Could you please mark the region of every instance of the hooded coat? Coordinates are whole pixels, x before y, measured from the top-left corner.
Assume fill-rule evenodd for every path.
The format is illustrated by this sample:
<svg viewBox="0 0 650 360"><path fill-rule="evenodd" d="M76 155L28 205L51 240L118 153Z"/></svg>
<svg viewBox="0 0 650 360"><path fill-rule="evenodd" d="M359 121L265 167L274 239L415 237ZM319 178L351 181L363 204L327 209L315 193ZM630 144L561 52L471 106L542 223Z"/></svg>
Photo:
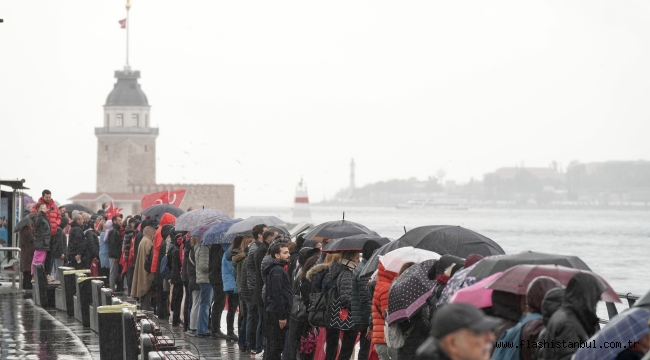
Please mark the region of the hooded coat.
<svg viewBox="0 0 650 360"><path fill-rule="evenodd" d="M542 302L541 309L542 319L543 323L543 327L538 337L538 341L545 337L546 328L545 328L553 314L561 307L564 298L565 292L565 288L555 288L548 291ZM539 353L539 348L533 352L532 357L533 360L536 360Z"/></svg>
<svg viewBox="0 0 650 360"><path fill-rule="evenodd" d="M268 250L270 245L263 241L258 245L258 246L253 255L252 258L254 265L253 271L256 278L254 284L254 288L251 288L252 292L251 303L253 305L263 305L264 303L262 299L262 290L264 283L262 277L262 261ZM249 277L251 269L249 266Z"/></svg>
<svg viewBox="0 0 650 360"><path fill-rule="evenodd" d="M58 207L52 198L48 204L42 197L39 199L37 204L32 207L32 213L36 213L39 204L45 204L48 210L51 210L45 215L50 223L51 236L56 234L56 230L59 226L61 222L61 215L60 211Z"/></svg>
<svg viewBox="0 0 650 360"><path fill-rule="evenodd" d="M148 292L152 285L155 276L153 273L149 273L145 270L144 265L147 255L153 250L153 243L152 239L155 235L155 229L147 225L143 232L144 233L139 245L138 254L135 263L134 270L131 293L131 296L136 297L142 297Z"/></svg>
<svg viewBox="0 0 650 360"><path fill-rule="evenodd" d="M558 341L575 342L582 343L589 339L596 331L598 324L598 318L596 314L596 305L605 289L598 279L588 273L578 273L569 280L562 305L549 319L544 336L540 337L539 341L553 342ZM549 360L553 359L568 360L578 349L561 346L556 348L548 347L539 349L537 358L541 360Z"/></svg>
<svg viewBox="0 0 650 360"><path fill-rule="evenodd" d="M248 254L245 260L243 265L246 270L242 272L245 273L245 281L248 293L246 298L252 305L252 299L256 283L257 278L255 272L255 264L254 259L255 253L261 242L254 240L249 246L248 250Z"/></svg>
<svg viewBox="0 0 650 360"><path fill-rule="evenodd" d="M288 273L284 268L287 264L287 263L278 260L272 259L263 270L263 276L267 277L268 293L266 312L271 312L276 314L276 318L280 320L286 320L292 308L292 301L293 303L291 285Z"/></svg>
<svg viewBox="0 0 650 360"><path fill-rule="evenodd" d="M74 267L76 263L75 256L80 254L82 257L82 264L85 263L83 258L86 253L86 246L87 246L84 235L82 226L76 222L72 221L71 228L69 233L68 244L68 261L73 263Z"/></svg>
<svg viewBox="0 0 650 360"><path fill-rule="evenodd" d="M554 279L546 276L543 276L536 278L529 284L526 295L526 301L529 313L542 314L542 301L549 290L561 287L561 283ZM540 333L544 328L543 318L535 318L522 326L520 340L533 342L537 341ZM534 352L535 348L525 346L520 349L520 359L525 360L531 360Z"/></svg>
<svg viewBox="0 0 650 360"><path fill-rule="evenodd" d="M251 292L248 286L248 280L249 276L247 264L251 256L249 256L250 246L244 249L245 256L246 255L243 259L239 261L238 266L238 275L237 279L238 283L240 296L246 301L250 301L251 297Z"/></svg>
<svg viewBox="0 0 650 360"><path fill-rule="evenodd" d="M176 219L176 217L166 212L161 218L160 225L156 231L153 242L154 249L159 249L163 241L162 232L164 225L170 225L174 223ZM152 260L151 273L157 273L158 269L158 265L160 254L159 250L153 253Z"/></svg>
<svg viewBox="0 0 650 360"><path fill-rule="evenodd" d="M355 325L359 325L367 327L369 319L372 313L372 297L367 288L367 285L369 278L368 276L359 278L359 276L367 261L365 257L356 267L352 275L352 281L351 314L352 320Z"/></svg>
<svg viewBox="0 0 650 360"><path fill-rule="evenodd" d="M503 333L517 324L521 320L523 313L521 306L521 295L518 295L498 290L494 290L492 294L492 309L495 316L506 320L499 325L494 329L495 339L499 339Z"/></svg>
<svg viewBox="0 0 650 360"><path fill-rule="evenodd" d="M357 264L347 259L341 259L338 261L334 262L330 265L329 272L326 276L324 287L324 291L329 291L330 288L336 287L335 295L336 293L338 295L341 307L347 309L351 315L353 314L351 309L352 287L352 274ZM332 313L332 309L328 309L328 313Z"/></svg>
<svg viewBox="0 0 650 360"><path fill-rule="evenodd" d="M378 280L376 284L372 304L373 331L372 338L375 344L386 344L384 332L385 312L388 307L388 296L391 284L397 276L397 273L385 270L384 266L380 263L378 266Z"/></svg>
<svg viewBox="0 0 650 360"><path fill-rule="evenodd" d="M322 264L315 265L307 272L306 277L312 284L313 290L316 293L322 293L322 284L325 277L329 271L330 264L326 264L320 263Z"/></svg>
<svg viewBox="0 0 650 360"><path fill-rule="evenodd" d="M195 247L195 252L194 257L196 268L196 284L210 284L210 280L209 276L210 272L210 258L209 260L210 252L210 247L199 243L197 243ZM220 243L211 246L221 247Z"/></svg>
<svg viewBox="0 0 650 360"><path fill-rule="evenodd" d="M181 235L177 234L170 247L168 254L169 259L171 262L171 274L170 283L181 286L182 282L181 273L182 268L181 253L181 247L183 239Z"/></svg>
<svg viewBox="0 0 650 360"><path fill-rule="evenodd" d="M30 218L32 219L34 228L34 250L49 251L50 247L50 240L53 234L50 228L50 223L46 216L45 212L39 211L41 212L35 212L30 214ZM56 234L56 230L55 228L54 234Z"/></svg>

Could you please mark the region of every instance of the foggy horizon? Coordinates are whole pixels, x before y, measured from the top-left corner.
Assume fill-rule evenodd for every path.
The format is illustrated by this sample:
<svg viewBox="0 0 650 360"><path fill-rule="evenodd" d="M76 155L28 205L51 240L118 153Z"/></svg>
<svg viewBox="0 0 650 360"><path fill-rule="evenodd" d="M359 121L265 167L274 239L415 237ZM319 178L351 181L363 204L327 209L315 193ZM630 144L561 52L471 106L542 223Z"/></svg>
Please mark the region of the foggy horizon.
<svg viewBox="0 0 650 360"><path fill-rule="evenodd" d="M168 2L133 0L130 15L130 66L142 73L139 82L151 106L151 126L158 127L156 177L158 183L234 184L236 206L291 206L296 185L301 177L307 182L311 202L321 202L349 184L349 160L355 159L357 188L378 181L415 177L423 180L444 168L447 179L463 183L505 166L548 167L554 160L565 170L571 161L646 160L650 88L649 3L590 1L563 3L522 2L412 3L261 3ZM5 148L0 179L26 179L29 194L37 199L46 187L61 204L80 192L96 192L97 143L93 128L102 126L103 105L116 80L112 74L125 66L126 33L117 22L125 17L124 0L106 3L36 1L0 4L0 41L3 51L0 88L1 145Z"/></svg>

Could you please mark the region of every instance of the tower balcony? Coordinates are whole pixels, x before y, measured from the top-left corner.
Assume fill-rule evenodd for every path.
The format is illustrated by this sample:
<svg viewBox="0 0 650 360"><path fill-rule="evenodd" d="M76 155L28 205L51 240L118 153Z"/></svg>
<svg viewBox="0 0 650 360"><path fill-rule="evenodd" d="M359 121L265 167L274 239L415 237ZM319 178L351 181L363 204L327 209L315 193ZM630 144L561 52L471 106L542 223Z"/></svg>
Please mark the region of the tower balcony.
<svg viewBox="0 0 650 360"><path fill-rule="evenodd" d="M159 128L145 127L95 127L95 135L118 134L148 135L159 135Z"/></svg>

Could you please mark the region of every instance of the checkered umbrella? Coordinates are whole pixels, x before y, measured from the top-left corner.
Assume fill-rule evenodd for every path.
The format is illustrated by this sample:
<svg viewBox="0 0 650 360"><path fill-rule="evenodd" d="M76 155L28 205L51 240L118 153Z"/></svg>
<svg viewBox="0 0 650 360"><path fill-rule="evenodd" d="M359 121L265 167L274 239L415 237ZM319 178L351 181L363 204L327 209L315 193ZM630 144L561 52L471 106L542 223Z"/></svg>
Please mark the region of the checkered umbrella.
<svg viewBox="0 0 650 360"><path fill-rule="evenodd" d="M387 320L389 324L394 322L408 319L412 316L425 305L427 300L431 295L437 281L428 279L427 273L432 266L436 263L437 259L429 259L412 266L399 276L390 287L388 303L388 315Z"/></svg>
<svg viewBox="0 0 650 360"><path fill-rule="evenodd" d="M638 300L636 302L634 305L636 307L644 307L649 309L650 311L650 291L647 293L642 297Z"/></svg>
<svg viewBox="0 0 650 360"><path fill-rule="evenodd" d="M589 339L587 341L588 344L595 343L595 346L587 348L580 348L574 355L573 360L612 360L624 349L616 348L611 344L617 343L628 346L629 342L636 342L650 332L650 328L649 324L650 318L650 310L643 308L632 308L616 316L608 324Z"/></svg>
<svg viewBox="0 0 650 360"><path fill-rule="evenodd" d="M555 265L518 265L505 271L485 287L488 289L499 290L525 296L528 285L536 278L540 276L548 276L557 280L565 286L574 275L580 272L588 273L598 279L606 289L602 296L602 301L615 302L621 302L619 297L607 282L598 275L589 271L571 268Z"/></svg>
<svg viewBox="0 0 650 360"><path fill-rule="evenodd" d="M217 209L199 209L190 211L183 214L176 219L175 231L191 231L200 226L222 221L232 220L229 216L222 211Z"/></svg>

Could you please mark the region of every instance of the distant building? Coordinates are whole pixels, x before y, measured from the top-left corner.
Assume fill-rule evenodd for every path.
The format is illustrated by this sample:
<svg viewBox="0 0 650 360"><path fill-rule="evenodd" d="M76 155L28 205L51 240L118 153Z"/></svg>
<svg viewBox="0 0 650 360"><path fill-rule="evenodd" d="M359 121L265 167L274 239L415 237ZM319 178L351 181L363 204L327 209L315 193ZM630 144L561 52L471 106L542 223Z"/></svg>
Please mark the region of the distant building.
<svg viewBox="0 0 650 360"><path fill-rule="evenodd" d="M650 161L608 161L571 165L567 170L567 183L570 200L597 205L634 203L650 204Z"/></svg>
<svg viewBox="0 0 650 360"><path fill-rule="evenodd" d="M504 167L484 175L483 188L483 196L484 200L493 201L512 201L520 203L544 203L552 201L558 201L566 199L566 182L565 175L552 168L532 167Z"/></svg>
<svg viewBox="0 0 650 360"><path fill-rule="evenodd" d="M234 217L234 185L196 184L156 184L156 139L160 130L150 126L150 105L138 82L140 71L134 71L126 65L123 71L115 71L116 82L104 105L103 127L94 128L98 140L97 155L97 185L95 193L82 193L70 198L71 201L81 203L93 209L101 208L101 203L114 201L116 207L124 208L124 215L140 213L140 201L144 195L165 190L186 189L187 193L181 205L184 209L190 207L201 208L217 208Z"/></svg>

